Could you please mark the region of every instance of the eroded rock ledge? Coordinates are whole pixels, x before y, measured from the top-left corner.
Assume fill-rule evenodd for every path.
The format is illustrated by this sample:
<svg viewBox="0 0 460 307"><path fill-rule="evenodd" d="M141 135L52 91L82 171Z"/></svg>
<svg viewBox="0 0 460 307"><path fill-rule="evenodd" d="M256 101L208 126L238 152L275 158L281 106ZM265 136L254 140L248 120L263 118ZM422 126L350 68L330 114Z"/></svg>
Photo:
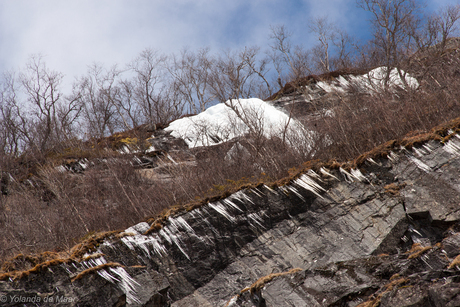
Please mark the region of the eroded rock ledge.
<svg viewBox="0 0 460 307"><path fill-rule="evenodd" d="M453 260L460 252L460 235L458 225L460 217L460 138L455 135L443 144L438 141L429 141L417 147L394 150L386 158L368 159L357 169L321 169L317 172L309 171L286 185L273 189L264 185L240 191L226 198L169 218L160 230L145 234L151 225L140 223L115 236L109 236L97 244L79 260L59 261L19 277L12 275L0 282L0 295L7 297L4 306L24 305L13 301L12 297L40 298L40 306L193 306L334 306L356 306L364 302L380 302L381 306L421 306L427 302L434 306L458 305L459 281L460 275ZM261 277L288 271L294 268L302 269L291 274L278 274L260 287L241 292ZM67 298L68 301L50 302L49 297Z"/></svg>

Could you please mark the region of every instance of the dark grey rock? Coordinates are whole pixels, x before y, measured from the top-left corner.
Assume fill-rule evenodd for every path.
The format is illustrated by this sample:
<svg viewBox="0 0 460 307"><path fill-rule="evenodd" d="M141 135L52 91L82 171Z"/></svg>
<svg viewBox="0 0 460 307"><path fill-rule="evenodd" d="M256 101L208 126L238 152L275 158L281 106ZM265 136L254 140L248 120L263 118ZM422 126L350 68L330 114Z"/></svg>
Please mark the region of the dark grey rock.
<svg viewBox="0 0 460 307"><path fill-rule="evenodd" d="M108 238L89 254L104 254L91 260L51 266L21 279L0 282L0 295L59 296L75 299L67 306L224 306L228 303L232 306L356 306L364 301L378 299L382 306L457 306L459 274L456 267L448 269L449 264L460 251L459 227L460 155L437 142L429 142L426 146L413 150L401 149L376 164L370 162L353 171L328 170L334 177L323 174L308 173L286 185L273 189L263 185L238 192L226 198L169 218L161 230L143 235L150 225L141 223L126 230L126 236ZM258 290L240 292L262 277L287 271L293 268L300 268L301 272L275 277ZM83 271L110 262L115 262L124 266L102 268L72 282L72 278ZM428 248L419 254L405 254L415 242ZM389 193L385 188L390 182L400 186L399 193ZM41 302L41 306L56 306L48 302Z"/></svg>

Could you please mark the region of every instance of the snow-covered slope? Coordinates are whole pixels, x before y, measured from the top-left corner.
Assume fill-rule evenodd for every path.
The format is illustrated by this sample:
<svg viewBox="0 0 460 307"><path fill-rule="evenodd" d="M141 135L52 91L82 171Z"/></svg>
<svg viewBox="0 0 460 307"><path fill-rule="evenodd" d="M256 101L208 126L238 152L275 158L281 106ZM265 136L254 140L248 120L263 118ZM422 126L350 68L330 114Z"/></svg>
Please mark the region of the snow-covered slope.
<svg viewBox="0 0 460 307"><path fill-rule="evenodd" d="M384 67L378 67L365 74L356 76L350 75L337 77L337 79L331 82L323 81L318 82L317 85L325 91L328 92L336 91L343 92L351 86L357 87L364 91L375 92L379 92L385 88L385 81L387 77L387 69ZM415 90L419 85L418 81L403 70L398 70L395 68L390 71L388 78L388 86L394 89L398 87L404 89L408 87Z"/></svg>
<svg viewBox="0 0 460 307"><path fill-rule="evenodd" d="M165 130L170 131L172 136L184 139L190 148L194 147L215 145L249 133L253 133L267 137L277 136L282 138L284 133L287 140L293 142L301 136L304 138L310 136L311 132L307 131L299 122L270 104L262 100L255 98L249 99L237 99L218 104L195 116L183 118L172 122Z"/></svg>

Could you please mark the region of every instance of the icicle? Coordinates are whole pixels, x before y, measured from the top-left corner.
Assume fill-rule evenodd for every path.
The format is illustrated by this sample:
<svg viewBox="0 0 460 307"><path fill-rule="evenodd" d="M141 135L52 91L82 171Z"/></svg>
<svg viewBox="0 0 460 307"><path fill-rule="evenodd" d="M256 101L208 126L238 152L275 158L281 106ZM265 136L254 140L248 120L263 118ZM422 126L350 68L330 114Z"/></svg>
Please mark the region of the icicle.
<svg viewBox="0 0 460 307"><path fill-rule="evenodd" d="M290 186L288 186L288 189L291 191L304 201L305 201L305 199L294 187Z"/></svg>
<svg viewBox="0 0 460 307"><path fill-rule="evenodd" d="M305 189L310 191L312 192L319 197L324 198L319 194L321 191L325 191L324 189L308 176L306 175L302 175L302 176L294 181L297 184Z"/></svg>
<svg viewBox="0 0 460 307"><path fill-rule="evenodd" d="M137 294L136 288L141 285L133 279L125 270L125 269L121 267L118 267L114 268L110 268L110 272L111 271L119 276L120 280L119 284L118 285L126 295L128 305L129 304L135 304L135 303L139 304L142 302L137 298L136 294Z"/></svg>
<svg viewBox="0 0 460 307"><path fill-rule="evenodd" d="M141 236L135 236L137 237L131 236L127 236L122 238L121 239L121 240L129 249L134 250L135 250L134 245L138 246L143 249L146 254L150 257L150 253L148 249L144 244L145 242Z"/></svg>
<svg viewBox="0 0 460 307"><path fill-rule="evenodd" d="M274 190L268 186L264 184L264 187L274 194L277 194L275 190Z"/></svg>
<svg viewBox="0 0 460 307"><path fill-rule="evenodd" d="M186 257L189 261L190 260L189 256L187 254L183 249L181 245L180 238L172 232L169 228L170 225L164 227L163 228L170 238L179 249Z"/></svg>
<svg viewBox="0 0 460 307"><path fill-rule="evenodd" d="M425 150L429 153L430 151L431 153L433 149L432 148L429 144L424 144L422 145Z"/></svg>
<svg viewBox="0 0 460 307"><path fill-rule="evenodd" d="M363 175L359 169L351 169L351 175L359 181L362 182L363 180L367 181L367 178Z"/></svg>
<svg viewBox="0 0 460 307"><path fill-rule="evenodd" d="M345 175L345 180L348 182L353 182L353 178L351 174L342 168L340 166L339 170L341 173Z"/></svg>
<svg viewBox="0 0 460 307"><path fill-rule="evenodd" d="M166 239L166 241L170 244L172 244L172 241L168 234L165 231L163 227L162 229L160 229L159 233L162 237Z"/></svg>
<svg viewBox="0 0 460 307"><path fill-rule="evenodd" d="M139 223L126 229L123 233L127 233L142 234L146 232L150 228L149 224L145 222L140 222L142 223Z"/></svg>
<svg viewBox="0 0 460 307"><path fill-rule="evenodd" d="M422 157L427 154L421 149L418 149L414 147L412 149L416 156L418 157Z"/></svg>
<svg viewBox="0 0 460 307"><path fill-rule="evenodd" d="M307 173L310 176L317 179L318 180L322 181L321 176L319 175L311 169L309 169Z"/></svg>
<svg viewBox="0 0 460 307"><path fill-rule="evenodd" d="M212 203L207 204L213 209L222 215L227 219L233 223L235 223L235 219L228 213L223 205L219 203L214 204Z"/></svg>
<svg viewBox="0 0 460 307"><path fill-rule="evenodd" d="M243 210L242 210L234 203L228 198L221 200L226 204L236 209L241 212L243 212Z"/></svg>
<svg viewBox="0 0 460 307"><path fill-rule="evenodd" d="M257 189L259 188L254 188L250 191L253 191L257 196L262 197L263 197L263 193L260 193L262 192Z"/></svg>
<svg viewBox="0 0 460 307"><path fill-rule="evenodd" d="M336 179L336 180L340 180L337 177L332 174L322 167L321 166L320 172L325 175Z"/></svg>
<svg viewBox="0 0 460 307"><path fill-rule="evenodd" d="M398 160L399 158L395 153L391 151L388 157L391 162L394 162Z"/></svg>
<svg viewBox="0 0 460 307"><path fill-rule="evenodd" d="M453 155L459 156L460 154L460 147L451 140L449 140L443 147L444 150L449 153Z"/></svg>
<svg viewBox="0 0 460 307"><path fill-rule="evenodd" d="M265 229L265 228L262 223L264 222L262 218L256 213L250 213L252 214L248 214L247 217L252 220L258 225L262 228Z"/></svg>
<svg viewBox="0 0 460 307"><path fill-rule="evenodd" d="M184 217L179 216L174 218L169 217L168 220L170 224L174 229L175 233L179 231L179 228L185 229L188 233L195 233L193 229L183 218Z"/></svg>
<svg viewBox="0 0 460 307"><path fill-rule="evenodd" d="M103 270L99 270L97 273L97 274L105 279L110 282L113 283L117 282L118 284L120 281L120 280L116 278L107 272L108 271Z"/></svg>
<svg viewBox="0 0 460 307"><path fill-rule="evenodd" d="M239 191L235 194L234 195L238 198L236 199L240 199L243 203L244 201L242 200L245 200L252 204L254 204L254 203L246 193L242 191Z"/></svg>
<svg viewBox="0 0 460 307"><path fill-rule="evenodd" d="M415 163L418 168L426 172L427 172L431 171L431 167L430 167L423 162L413 156L409 155L408 158L414 163Z"/></svg>

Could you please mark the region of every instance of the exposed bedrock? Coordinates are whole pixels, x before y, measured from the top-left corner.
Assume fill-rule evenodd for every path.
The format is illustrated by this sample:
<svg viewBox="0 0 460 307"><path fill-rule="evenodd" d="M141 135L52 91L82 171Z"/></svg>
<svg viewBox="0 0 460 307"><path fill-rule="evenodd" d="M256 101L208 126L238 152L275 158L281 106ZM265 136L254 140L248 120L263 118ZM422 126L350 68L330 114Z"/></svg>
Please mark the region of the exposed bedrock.
<svg viewBox="0 0 460 307"><path fill-rule="evenodd" d="M44 298L55 297L73 298L65 306L240 306L356 306L364 301L377 300L381 306L450 306L457 306L460 276L455 265L449 265L460 252L460 234L456 232L460 213L460 139L454 137L445 144L433 141L413 149L402 148L379 160L368 160L358 169L323 169L317 173L311 171L283 186L273 189L264 185L240 191L227 198L169 218L161 230L144 235L151 225L141 223L126 230L124 236L110 237L94 248L85 260L52 265L23 277L0 282L0 294L9 297L4 306L14 306L11 296L41 297L40 306L56 306L56 302L44 302ZM288 274L278 274L294 268L300 268ZM258 286L252 284L259 280Z"/></svg>

